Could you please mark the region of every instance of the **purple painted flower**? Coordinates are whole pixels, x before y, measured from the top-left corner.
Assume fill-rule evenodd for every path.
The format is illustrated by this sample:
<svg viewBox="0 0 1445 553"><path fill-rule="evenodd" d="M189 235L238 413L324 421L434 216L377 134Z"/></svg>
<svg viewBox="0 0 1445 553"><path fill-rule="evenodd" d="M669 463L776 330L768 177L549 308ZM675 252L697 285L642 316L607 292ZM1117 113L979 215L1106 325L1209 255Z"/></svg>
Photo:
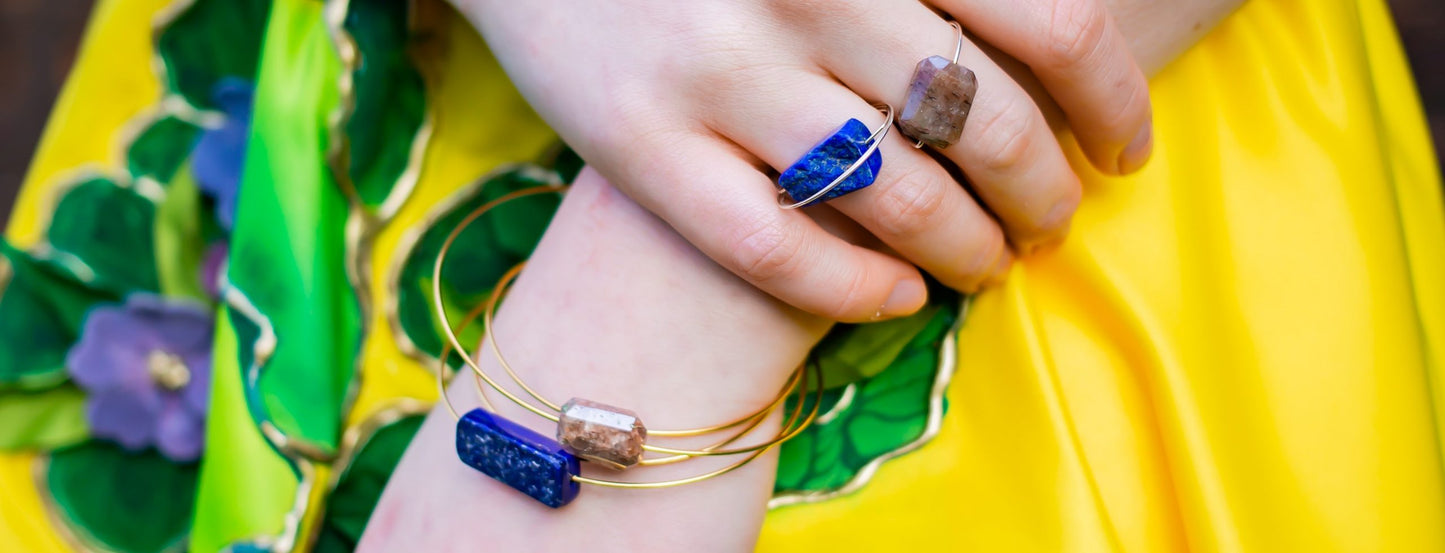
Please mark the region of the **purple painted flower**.
<svg viewBox="0 0 1445 553"><path fill-rule="evenodd" d="M209 245L205 252L199 270L202 287L212 299L219 299L222 273L229 251L228 242L221 240Z"/></svg>
<svg viewBox="0 0 1445 553"><path fill-rule="evenodd" d="M197 142L192 154L191 168L199 189L214 199L217 219L221 226L229 231L234 221L239 187L252 113L253 87L248 81L228 76L220 80L213 88L212 97L225 116L224 124L219 128L206 130Z"/></svg>
<svg viewBox="0 0 1445 553"><path fill-rule="evenodd" d="M72 347L67 358L68 371L76 383L87 392L86 415L94 436L112 440L132 451L154 445L169 459L184 462L196 459L202 450L209 385L213 325L211 313L197 305L172 301L155 295L138 293L130 295L124 305L110 305L93 308L87 315L79 341Z"/></svg>

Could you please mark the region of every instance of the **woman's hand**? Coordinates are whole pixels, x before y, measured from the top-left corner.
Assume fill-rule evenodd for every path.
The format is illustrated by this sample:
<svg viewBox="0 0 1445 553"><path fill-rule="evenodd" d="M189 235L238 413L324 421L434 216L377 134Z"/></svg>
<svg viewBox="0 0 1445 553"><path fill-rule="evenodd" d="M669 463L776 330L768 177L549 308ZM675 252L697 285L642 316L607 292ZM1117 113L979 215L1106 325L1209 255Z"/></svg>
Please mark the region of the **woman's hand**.
<svg viewBox="0 0 1445 553"><path fill-rule="evenodd" d="M778 209L775 186L764 169L784 169L850 117L875 125L883 118L870 104L883 101L901 108L916 64L931 55L952 56L956 33L931 7L915 0L617 0L605 2L457 0L462 12L477 25L514 81L540 114L594 167L717 262L758 287L799 308L837 320L856 321L909 314L924 304L926 292L917 268L880 250L893 250L951 287L969 292L1003 276L1016 252L1061 240L1080 198L1080 185L1036 104L1014 80L972 42L965 39L959 63L975 72L979 87L960 141L934 158L895 132L881 146L884 163L874 185L827 203L887 245L872 250L834 235L803 213ZM936 0L933 7L946 11L974 35L1029 65L1064 111L1091 161L1104 172L1125 173L1140 167L1151 149L1147 83L1100 0ZM960 168L971 189L958 185L950 166Z"/></svg>

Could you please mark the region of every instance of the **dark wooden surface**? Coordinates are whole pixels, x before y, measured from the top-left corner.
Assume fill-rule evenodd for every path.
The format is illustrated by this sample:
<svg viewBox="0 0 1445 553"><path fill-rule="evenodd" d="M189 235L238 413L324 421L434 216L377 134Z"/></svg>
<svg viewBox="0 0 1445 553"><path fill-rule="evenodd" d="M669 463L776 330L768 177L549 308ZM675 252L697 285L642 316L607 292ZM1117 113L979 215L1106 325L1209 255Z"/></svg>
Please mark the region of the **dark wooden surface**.
<svg viewBox="0 0 1445 553"><path fill-rule="evenodd" d="M71 64L93 0L0 0L0 151L0 226L7 220L11 204L52 104ZM1411 58L1420 90L1430 117L1436 144L1445 144L1445 0L1391 0L1406 49Z"/></svg>

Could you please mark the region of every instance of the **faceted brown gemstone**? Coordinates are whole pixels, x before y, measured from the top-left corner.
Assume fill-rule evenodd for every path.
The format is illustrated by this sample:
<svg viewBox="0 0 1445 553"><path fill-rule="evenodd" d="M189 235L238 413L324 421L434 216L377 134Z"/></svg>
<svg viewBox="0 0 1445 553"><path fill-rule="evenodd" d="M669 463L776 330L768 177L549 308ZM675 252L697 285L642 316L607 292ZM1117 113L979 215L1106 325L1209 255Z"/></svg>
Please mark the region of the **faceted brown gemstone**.
<svg viewBox="0 0 1445 553"><path fill-rule="evenodd" d="M977 88L977 81L973 72L940 56L932 56L921 61L916 68L905 105L899 117L899 126L904 134L921 142L942 149L950 146L959 140Z"/></svg>
<svg viewBox="0 0 1445 553"><path fill-rule="evenodd" d="M562 412L557 429L557 439L568 451L581 458L599 463L614 469L623 469L636 464L641 458L646 437L646 428L636 414L627 410L579 398L573 398L562 406Z"/></svg>

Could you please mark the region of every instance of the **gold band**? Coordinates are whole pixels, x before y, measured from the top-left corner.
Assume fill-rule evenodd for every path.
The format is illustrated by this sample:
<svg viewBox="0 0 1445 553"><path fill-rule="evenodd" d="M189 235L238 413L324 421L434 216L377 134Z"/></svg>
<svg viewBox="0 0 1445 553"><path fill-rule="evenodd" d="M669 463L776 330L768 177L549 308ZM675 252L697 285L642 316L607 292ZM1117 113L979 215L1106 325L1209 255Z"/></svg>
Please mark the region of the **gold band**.
<svg viewBox="0 0 1445 553"><path fill-rule="evenodd" d="M487 212L511 200L546 193L565 194L566 186L543 185L511 192L479 206L460 221L443 242L433 265L432 299L446 340L437 371L438 390L447 410L455 417L460 418L446 391L446 376L449 371L448 360L455 349L472 372L480 400L488 410L496 411L486 393L488 386L525 410L553 422L559 422L561 408L528 386L510 365L499 348L492 330L495 312L503 296L526 264L521 262L503 275L486 301L470 310L463 319L460 326L454 329L447 315L441 291L441 276L444 263L454 242L467 227ZM732 421L702 428L647 431L650 436L680 437L706 435L742 426L738 431L720 441L700 449L680 449L643 444L643 450L668 456L641 459L637 465L650 466L674 463L697 457L747 454L743 459L713 471L681 479L651 482L629 482L573 476L578 483L621 488L661 488L697 482L731 472L800 433L810 425L819 412L824 388L821 371L816 364L811 364L813 379L806 375L809 364L805 362L797 367L774 399L761 409ZM486 339L498 363L518 387L543 406L538 406L507 390L486 373L461 344L457 334L473 323L478 315L483 316ZM799 397L775 436L752 446L724 449L729 445L743 438L765 421L769 414L783 406L795 388ZM811 410L803 416L807 393L816 393Z"/></svg>

